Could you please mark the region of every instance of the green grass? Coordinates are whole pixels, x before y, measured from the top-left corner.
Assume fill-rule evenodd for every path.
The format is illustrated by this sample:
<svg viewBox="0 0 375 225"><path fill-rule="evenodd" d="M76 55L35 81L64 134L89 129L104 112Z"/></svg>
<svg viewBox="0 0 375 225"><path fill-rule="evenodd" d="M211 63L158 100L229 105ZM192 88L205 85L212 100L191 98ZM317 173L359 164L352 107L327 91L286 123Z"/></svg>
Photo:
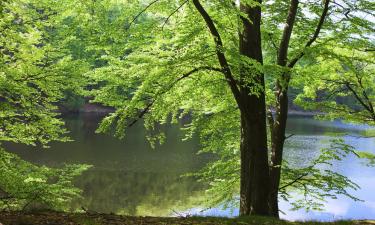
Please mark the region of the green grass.
<svg viewBox="0 0 375 225"><path fill-rule="evenodd" d="M325 224L330 225L368 225L375 224L375 221L347 221L325 222L312 221L302 222L293 222L264 217L253 216L249 217L232 218L210 217L144 217L122 216L110 214L76 214L57 212L0 212L0 222L4 225L40 225L44 224L63 225L133 225L140 225L296 225L300 224L307 225L321 225Z"/></svg>

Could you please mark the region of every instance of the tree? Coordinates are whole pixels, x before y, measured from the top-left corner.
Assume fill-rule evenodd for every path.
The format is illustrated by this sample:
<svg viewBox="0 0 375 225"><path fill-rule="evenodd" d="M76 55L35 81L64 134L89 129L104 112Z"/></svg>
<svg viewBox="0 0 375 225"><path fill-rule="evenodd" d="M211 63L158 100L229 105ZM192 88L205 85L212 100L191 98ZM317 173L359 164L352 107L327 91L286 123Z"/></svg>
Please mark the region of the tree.
<svg viewBox="0 0 375 225"><path fill-rule="evenodd" d="M347 40L348 45L336 45L324 50L321 55L315 60L320 61L324 59L324 63L317 69L315 65L308 68L301 68L299 72L301 74L300 78L295 81L297 86L306 86L307 81L309 84L308 88L304 88L302 93L298 95L295 102L307 109L320 111L325 113L319 116L322 119L337 119L339 118L348 123L355 123L366 124L372 126L375 124L375 110L374 106L375 102L375 88L374 84L375 79L374 72L375 65L372 59L374 58L374 44L372 40L368 35L367 30L363 30L362 33L357 32L364 37L360 39L351 39ZM375 156L367 151L355 151L358 156L369 160L369 165L374 165ZM309 76L305 76L307 71L315 68L319 76L319 80ZM366 132L361 135L367 137L374 137L373 130L371 128Z"/></svg>
<svg viewBox="0 0 375 225"><path fill-rule="evenodd" d="M57 118L55 103L62 98L65 85L76 86L73 80L66 80L75 71L74 64L69 57L63 56L48 42L50 38L47 31L54 28L51 23L56 12L47 6L48 1L10 0L0 2L0 28L1 32L0 40L0 144L10 142L47 147L51 141L68 141L67 132L63 127L64 122ZM22 209L35 202L41 203L53 208L66 209L69 202L73 197L79 196L80 190L74 187L72 183L72 179L88 168L88 165L69 165L61 169L55 169L34 165L21 159L15 155L7 152L0 145L0 166L1 170L0 177L0 209Z"/></svg>
<svg viewBox="0 0 375 225"><path fill-rule="evenodd" d="M288 108L288 89L291 79L296 75L294 66L310 66L301 61L317 57L319 50L336 42L352 36L356 29L363 26L348 16L347 9L341 5L330 1L302 2L291 0L289 5L282 1L240 1L238 5L232 1L206 2L202 4L200 0L172 1L157 1L143 2L132 9L136 16L122 30L128 34L128 42L124 46L121 56L111 56L110 52L105 55L109 65L97 69L88 75L102 87L91 92L95 101L118 109L102 121L99 131L109 131L115 125L117 137L125 135L125 129L143 118L146 126L150 132L149 139L152 143L164 140L164 134L157 132L157 123L173 122L187 114L192 114L192 123L186 127L188 138L194 132L199 134L205 151L215 152L220 156L222 164L212 164L210 168L217 171L218 167L230 173L221 173L229 183L227 187L237 184L236 176L240 175L240 215L256 214L278 216L278 195L280 183L283 149ZM266 105L268 105L268 120L270 127L270 161L268 156L266 114ZM365 12L370 3L362 0L356 10ZM354 26L353 30L348 31L337 21ZM133 24L141 18L143 23ZM275 117L270 111L275 109Z"/></svg>
<svg viewBox="0 0 375 225"><path fill-rule="evenodd" d="M297 12L299 1L295 0L291 1L289 10L282 36L278 50L277 61L277 65L283 68L286 68L286 71L281 72L280 77L276 80L275 95L276 102L275 103L275 119L272 118L273 116L269 114L271 130L271 166L270 170L271 182L270 205L271 211L276 217L279 211L278 204L278 200L277 196L280 182L282 158L285 139L285 134L288 110L288 90L291 74L288 70L292 69L296 64L305 54L305 50L301 50L295 57L288 60L288 55L289 43L297 14ZM330 0L325 0L322 12L320 16L314 32L309 40L305 44L304 48L308 48L316 41L327 16Z"/></svg>
<svg viewBox="0 0 375 225"><path fill-rule="evenodd" d="M374 94L375 88L374 83L375 79L374 74L374 62L373 64L374 53L365 49L360 49L360 46L356 46L356 43L352 43L352 45L347 47L336 46L329 50L324 52L322 57L319 57L317 60L325 59L325 64L318 69L320 80L305 76L305 68L301 68L301 78L305 77L306 81L296 80L298 85L302 85L306 82L310 83L309 88L299 95L296 102L308 109L315 109L326 113L321 116L329 119L340 118L348 122L363 123L373 125L375 121L374 104ZM372 46L370 41L367 46Z"/></svg>

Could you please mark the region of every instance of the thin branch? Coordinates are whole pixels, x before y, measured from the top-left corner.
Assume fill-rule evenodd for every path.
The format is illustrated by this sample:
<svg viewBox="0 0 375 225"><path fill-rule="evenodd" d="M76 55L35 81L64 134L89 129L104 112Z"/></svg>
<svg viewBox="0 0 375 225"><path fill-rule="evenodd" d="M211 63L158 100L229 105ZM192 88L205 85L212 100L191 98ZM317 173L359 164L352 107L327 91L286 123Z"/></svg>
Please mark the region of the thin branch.
<svg viewBox="0 0 375 225"><path fill-rule="evenodd" d="M295 136L295 134L291 134L287 136L283 139L286 140L294 136Z"/></svg>
<svg viewBox="0 0 375 225"><path fill-rule="evenodd" d="M202 70L206 70L213 71L221 72L223 71L219 68L212 67L206 66L201 66L203 67L199 67L195 68L184 74L173 82L165 89L156 94L156 96L147 104L145 108L140 111L138 115L133 121L128 124L128 128L129 127L133 126L136 122L143 118L146 113L148 113L151 108L158 98L162 95L166 93L170 90L180 81L185 78L186 78L195 73Z"/></svg>
<svg viewBox="0 0 375 225"><path fill-rule="evenodd" d="M279 45L279 48L277 60L277 64L281 66L285 66L287 63L287 54L289 46L290 39L293 29L297 12L299 1L297 0L291 0L291 1L287 18L283 32L282 38Z"/></svg>
<svg viewBox="0 0 375 225"><path fill-rule="evenodd" d="M189 0L185 0L182 4L173 11L166 19L163 24L161 28L163 30L165 25L166 25L172 15L173 15L181 9Z"/></svg>
<svg viewBox="0 0 375 225"><path fill-rule="evenodd" d="M141 119L142 119L147 112L149 112L149 111L153 104L154 104L155 100L152 100L151 102L147 104L145 108L142 110L141 111L138 115L136 119L135 118L132 122L128 124L128 127L131 127L132 126Z"/></svg>
<svg viewBox="0 0 375 225"><path fill-rule="evenodd" d="M365 99L367 102L368 106L368 110L372 117L375 122L375 115L374 108L372 104L372 102L369 98L367 94L366 90L363 85L362 80L362 79L355 71L355 75L357 79L359 85L362 90L362 94Z"/></svg>
<svg viewBox="0 0 375 225"><path fill-rule="evenodd" d="M309 41L307 42L306 47L308 47L312 45L316 40L320 32L323 25L328 12L330 0L325 0L324 8L318 24L316 29L313 35Z"/></svg>
<svg viewBox="0 0 375 225"><path fill-rule="evenodd" d="M279 191L284 189L294 184L294 183L298 183L296 182L300 183L299 180L300 180L309 174L306 173L304 174L303 174L295 179L289 183L283 186L278 189Z"/></svg>
<svg viewBox="0 0 375 225"><path fill-rule="evenodd" d="M349 91L351 91L354 96L358 101L365 109L371 113L372 111L373 113L373 109L371 109L362 99L355 90L351 87L349 83L346 83L345 85Z"/></svg>
<svg viewBox="0 0 375 225"><path fill-rule="evenodd" d="M343 87L342 88L338 88L338 89L333 91L328 95L323 98L327 100L330 99L335 96L339 93L347 90L347 88Z"/></svg>
<svg viewBox="0 0 375 225"><path fill-rule="evenodd" d="M272 45L275 50L276 50L278 56L279 52L279 49L276 44L271 33L268 33L269 38Z"/></svg>
<svg viewBox="0 0 375 225"><path fill-rule="evenodd" d="M321 80L332 83L337 84L344 85L348 84L350 85L357 86L356 84L348 82L349 81L342 81L329 79L323 78L321 78Z"/></svg>
<svg viewBox="0 0 375 225"><path fill-rule="evenodd" d="M267 118L269 125L269 127L271 135L271 140L273 140L273 131L275 122L274 119L272 112L272 110L269 106L267 109L266 115L267 113Z"/></svg>
<svg viewBox="0 0 375 225"><path fill-rule="evenodd" d="M305 55L305 49L311 46L316 40L320 32L323 25L328 12L330 0L325 0L323 11L320 18L317 26L313 35L310 39L306 44L304 48L300 54L299 54L293 59L289 62L288 66L289 68L293 68L296 63Z"/></svg>
<svg viewBox="0 0 375 225"><path fill-rule="evenodd" d="M132 25L139 17L140 16L150 7L154 4L158 2L159 1L161 0L155 0L150 3L137 14L129 24L128 26L128 30Z"/></svg>
<svg viewBox="0 0 375 225"><path fill-rule="evenodd" d="M212 36L213 36L216 47L216 53L223 73L231 90L238 105L243 105L239 103L241 103L240 96L240 91L237 85L237 83L233 76L227 60L223 52L224 49L220 34L219 33L213 21L201 4L199 0L193 0L193 3L195 7L205 21L207 26L209 29Z"/></svg>
<svg viewBox="0 0 375 225"><path fill-rule="evenodd" d="M343 13L345 17L349 19L349 18L348 14L352 11L351 10L350 8L347 8L340 4L334 1L333 0L333 4L337 5L338 6L343 9Z"/></svg>

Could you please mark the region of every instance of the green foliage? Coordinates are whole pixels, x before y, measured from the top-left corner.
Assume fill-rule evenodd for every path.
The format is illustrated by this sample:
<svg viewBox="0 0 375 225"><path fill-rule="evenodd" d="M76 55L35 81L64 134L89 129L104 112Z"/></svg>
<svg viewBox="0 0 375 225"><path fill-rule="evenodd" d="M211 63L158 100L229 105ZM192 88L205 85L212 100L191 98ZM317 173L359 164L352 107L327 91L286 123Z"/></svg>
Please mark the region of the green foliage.
<svg viewBox="0 0 375 225"><path fill-rule="evenodd" d="M371 1L361 0L363 1L343 1L342 4L335 4L335 8L331 11L338 16L332 16L327 27L331 31L324 35L324 39L314 48L308 49L304 61L295 70L296 76L292 81L292 85L303 90L301 94L295 99L296 103L307 109L320 111L325 113L321 117L328 119L342 119L348 122L365 123L373 125L375 120L374 107L375 96L374 57L374 50L373 27L375 25L372 12L375 6Z"/></svg>
<svg viewBox="0 0 375 225"><path fill-rule="evenodd" d="M0 140L46 147L50 141L68 141L62 121L57 118L56 103L65 98L77 99L77 105L82 104L76 96L84 93L93 98L93 102L116 108L115 112L106 117L101 123L98 132L113 132L118 138L123 138L127 128L142 119L149 133L148 138L152 145L164 142L165 136L160 130L160 124L173 123L188 115L191 119L184 129L188 139L197 134L202 145L201 152L211 152L218 158L197 175L201 180L210 184L211 204L220 204L224 201L231 205L236 204L239 181L240 112L223 75L216 57L214 40L207 30L204 22L190 1L84 1L66 0L59 2L48 0L10 0L1 2L0 43L1 60L0 65ZM224 46L218 50L226 55L234 78L239 81L241 68L250 71L240 82L243 87L251 87L252 94L257 94L265 88L257 84L255 74L264 73L266 80L267 105L271 108L275 106L275 85L277 80L284 89L289 85L281 76L286 73L291 76L292 87L303 89L303 93L297 96L296 102L307 109L316 109L326 112L325 118L340 118L353 122L365 122L371 124L375 121L374 107L374 85L373 42L371 36L373 22L360 16L364 14L372 16L373 3L364 0L353 3L345 0L342 5L333 4L318 41L307 48L305 44L313 35L321 13L322 1L301 2L289 49L291 59L303 53L304 57L295 69L285 68L276 65L278 49L277 42L281 39L288 6L287 2L279 0L262 2L263 15L262 30L264 61L263 65L239 54L239 15L244 15L231 0L218 1L201 1L219 30ZM301 176L315 180L306 187L296 182L287 188L308 193L310 197L294 203L297 209L303 204L310 210L320 207L319 200L341 194L354 198L346 192L345 188L358 188L351 181L337 173L320 167L351 153L353 149L336 140L329 150L322 150L321 155L306 168L293 168L284 162L283 171L283 185ZM50 196L56 194L58 190L69 195L69 190L57 188L47 182L49 176L58 171L35 166L36 176L29 179L22 177L6 192L21 196L17 190L24 180L44 184L51 188ZM242 1L252 7L260 3L254 1ZM87 167L75 167L73 174ZM89 83L86 91L81 90L89 79ZM333 191L327 194L321 193L328 190ZM59 203L50 203L59 208ZM33 168L29 163L23 166ZM69 179L74 175L67 175Z"/></svg>
<svg viewBox="0 0 375 225"><path fill-rule="evenodd" d="M375 166L375 154L369 153L371 152L361 151L356 151L356 153L360 158L367 159L367 165L369 166L373 166L371 167Z"/></svg>
<svg viewBox="0 0 375 225"><path fill-rule="evenodd" d="M36 28L27 24L22 24L22 21L27 20L30 15L26 12L19 12L22 7L18 8L18 4L4 3L5 7L2 12L0 44L1 42L0 81L1 105L0 120L0 141L10 141L28 144L32 144L38 142L44 145L50 140L58 140L66 132L62 128L63 123L53 117L57 114L50 112L55 108L51 103L59 97L59 93L56 88L58 84L58 80L54 74L53 68L45 68L43 65L51 60L45 57L49 48L48 46L41 48L36 47L41 41L41 32ZM14 20L20 20L16 24ZM28 126L24 126L25 122L27 122ZM3 13L9 11L12 13Z"/></svg>
<svg viewBox="0 0 375 225"><path fill-rule="evenodd" d="M318 110L326 113L321 118L334 119L340 118L348 122L363 123L374 125L375 119L374 109L375 97L375 72L375 65L372 60L375 56L373 52L365 52L354 49L335 47L331 49L322 50L322 56L317 57L316 61L324 63L299 68L298 71L300 77L294 82L301 87L303 86L303 93L297 96L296 103L302 106L306 109ZM317 76L311 76L312 73Z"/></svg>
<svg viewBox="0 0 375 225"><path fill-rule="evenodd" d="M60 46L52 38L54 32L57 12L51 7L55 6L51 1L17 0L1 1L0 22L0 118L0 145L5 142L12 142L43 147L47 147L51 141L68 141L67 132L64 127L64 122L58 118L56 103L64 97L64 91L73 90L77 91L80 86L77 77L85 69L79 61L74 61L71 56L62 54ZM72 185L73 179L90 167L86 165L68 165L61 169L55 169L34 165L21 159L15 155L7 152L0 146L0 188L1 192L0 201L0 209L22 209L33 204L41 204L45 207L64 210L68 208L68 204L72 198L79 196L80 191Z"/></svg>
<svg viewBox="0 0 375 225"><path fill-rule="evenodd" d="M356 201L360 200L348 192L348 189L356 190L360 187L348 178L333 170L333 165L339 161L343 160L347 156L351 154L356 154L355 149L351 146L347 144L341 139L331 139L329 147L321 149L320 153L317 157L312 159L308 166L301 167L291 166L287 162L283 162L282 169L282 177L279 192L280 190L280 195L285 201L289 201L293 207L292 209L295 210L303 208L306 210L320 210L324 207L324 203L330 198L335 200L339 194L350 198Z"/></svg>
<svg viewBox="0 0 375 225"><path fill-rule="evenodd" d="M40 207L49 209L66 210L70 209L69 203L75 198L80 196L81 190L73 186L73 182L74 178L80 175L84 171L91 167L87 165L67 165L60 169L49 168L44 166L37 166L23 160L14 154L6 152L4 149L0 149L0 210L7 210L26 209L36 207Z"/></svg>
<svg viewBox="0 0 375 225"><path fill-rule="evenodd" d="M64 109L70 112L79 112L79 111L85 103L86 102L84 97L73 92L74 91L69 90L64 93L64 99L59 102L59 105L61 105L63 109L64 111Z"/></svg>
<svg viewBox="0 0 375 225"><path fill-rule="evenodd" d="M289 164L287 160L282 163L282 176L278 195L293 206L292 211L303 208L306 210L322 210L326 201L330 198L335 200L340 194L356 201L361 201L349 192L349 190L356 190L360 187L348 178L334 171L334 164L342 160L349 155L358 154L352 146L348 145L341 139L332 139L329 146L320 150L319 154L309 160L309 164L305 166ZM210 163L200 171L188 175L198 177L202 181L209 183L210 187L207 192L208 197L206 203L208 207L221 205L226 208L238 207L238 196L240 177L239 171L240 165L238 154L228 154L220 160Z"/></svg>
<svg viewBox="0 0 375 225"><path fill-rule="evenodd" d="M101 41L112 37L112 41L102 42L100 47L107 50L101 57L106 63L85 74L96 88L89 91L88 95L95 97L92 101L116 108L116 112L109 115L101 122L98 132L113 132L116 137L123 138L128 127L142 119L148 131L151 144L164 141L164 137L157 124L174 123L188 114L192 121L185 126L186 138L198 136L202 146L201 152L213 153L217 157L217 161L208 164L206 168L195 175L212 186L208 191L211 195L209 204L217 205L225 202L229 205L235 204L239 186L239 172L240 114L236 103L221 71L215 53L216 47L203 19L199 15L190 1L136 1L128 4L121 12L109 18L114 21L122 21L127 27L118 26L119 34L114 32L110 35L103 31L100 36ZM373 8L373 3L366 1L359 1L353 5L350 1L344 1L344 8L336 4L331 5L318 42L306 48L306 43L313 35L320 17L322 8L322 1L301 2L292 36L289 51L292 58L303 52L305 58L293 69L280 67L275 64L278 51L277 42L281 39L282 31L289 5L284 1L265 1L262 5L262 30L264 61L262 65L240 55L238 49L239 17L242 13L232 1L223 1L201 1L218 29L223 43L223 49L218 49L226 55L235 79L240 80L240 68L246 68L250 72L241 80L243 87L251 84L253 94L259 93L264 87L254 85L254 74L260 71L266 75L267 103L271 108L275 106L275 84L286 71L291 77L292 87L304 89L304 93L298 96L296 101L307 108L302 102L316 97L325 76L343 77L342 63L337 62L336 58L345 52L341 50L353 45L362 50L368 44L371 21L361 18L356 14L369 14L367 10ZM350 180L330 170L321 170L320 166L343 156L337 151L323 150L321 155L311 166L304 168L284 167L284 182L288 182L298 174L311 170L310 176L318 180L307 190L315 200L340 194L350 196L344 188L358 188ZM100 24L108 20L110 2L105 1L106 7L97 3L93 5L101 7L103 17L95 17L93 24ZM361 53L367 55L357 59L362 63L370 63L371 52ZM365 69L361 79L368 85L375 83L364 74L371 74ZM342 148L344 154L349 154L349 150L342 145L332 146L332 150ZM319 206L309 200L306 207L311 210ZM331 189L333 193L326 196L320 191ZM255 5L254 1L244 1L244 4ZM351 116L340 108L341 115ZM281 87L286 88L286 82L281 80ZM342 118L337 114L330 114L334 118ZM346 4L350 9L350 13L346 14ZM296 207L301 206L302 202L297 200ZM332 88L326 92L335 94ZM353 73L346 76L353 79ZM122 7L120 2L116 7Z"/></svg>
<svg viewBox="0 0 375 225"><path fill-rule="evenodd" d="M22 0L3 2L0 27L1 32L0 41L0 52L1 56L0 63L0 141L10 141L32 145L39 144L45 147L49 141L64 141L68 139L63 135L67 132L63 127L64 123L55 117L57 116L55 103L64 97L64 90L77 89L80 85L76 78L80 73L79 62L73 61L70 56L59 53L59 46L50 41L49 32L54 29L52 24L53 18L56 13L46 6L47 2Z"/></svg>

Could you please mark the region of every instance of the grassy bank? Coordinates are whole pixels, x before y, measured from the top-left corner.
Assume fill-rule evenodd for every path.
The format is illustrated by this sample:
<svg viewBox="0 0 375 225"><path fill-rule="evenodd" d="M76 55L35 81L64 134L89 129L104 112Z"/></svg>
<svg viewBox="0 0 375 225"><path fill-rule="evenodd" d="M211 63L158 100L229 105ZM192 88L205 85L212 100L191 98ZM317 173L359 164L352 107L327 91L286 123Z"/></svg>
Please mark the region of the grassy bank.
<svg viewBox="0 0 375 225"><path fill-rule="evenodd" d="M247 225L278 225L317 224L346 225L352 224L358 225L362 224L367 225L375 224L375 221L340 221L328 223L318 222L313 221L307 222L290 222L281 220L277 220L263 217L226 218L206 217L141 217L123 216L108 214L74 214L54 212L0 212L0 222L4 225L83 225Z"/></svg>

